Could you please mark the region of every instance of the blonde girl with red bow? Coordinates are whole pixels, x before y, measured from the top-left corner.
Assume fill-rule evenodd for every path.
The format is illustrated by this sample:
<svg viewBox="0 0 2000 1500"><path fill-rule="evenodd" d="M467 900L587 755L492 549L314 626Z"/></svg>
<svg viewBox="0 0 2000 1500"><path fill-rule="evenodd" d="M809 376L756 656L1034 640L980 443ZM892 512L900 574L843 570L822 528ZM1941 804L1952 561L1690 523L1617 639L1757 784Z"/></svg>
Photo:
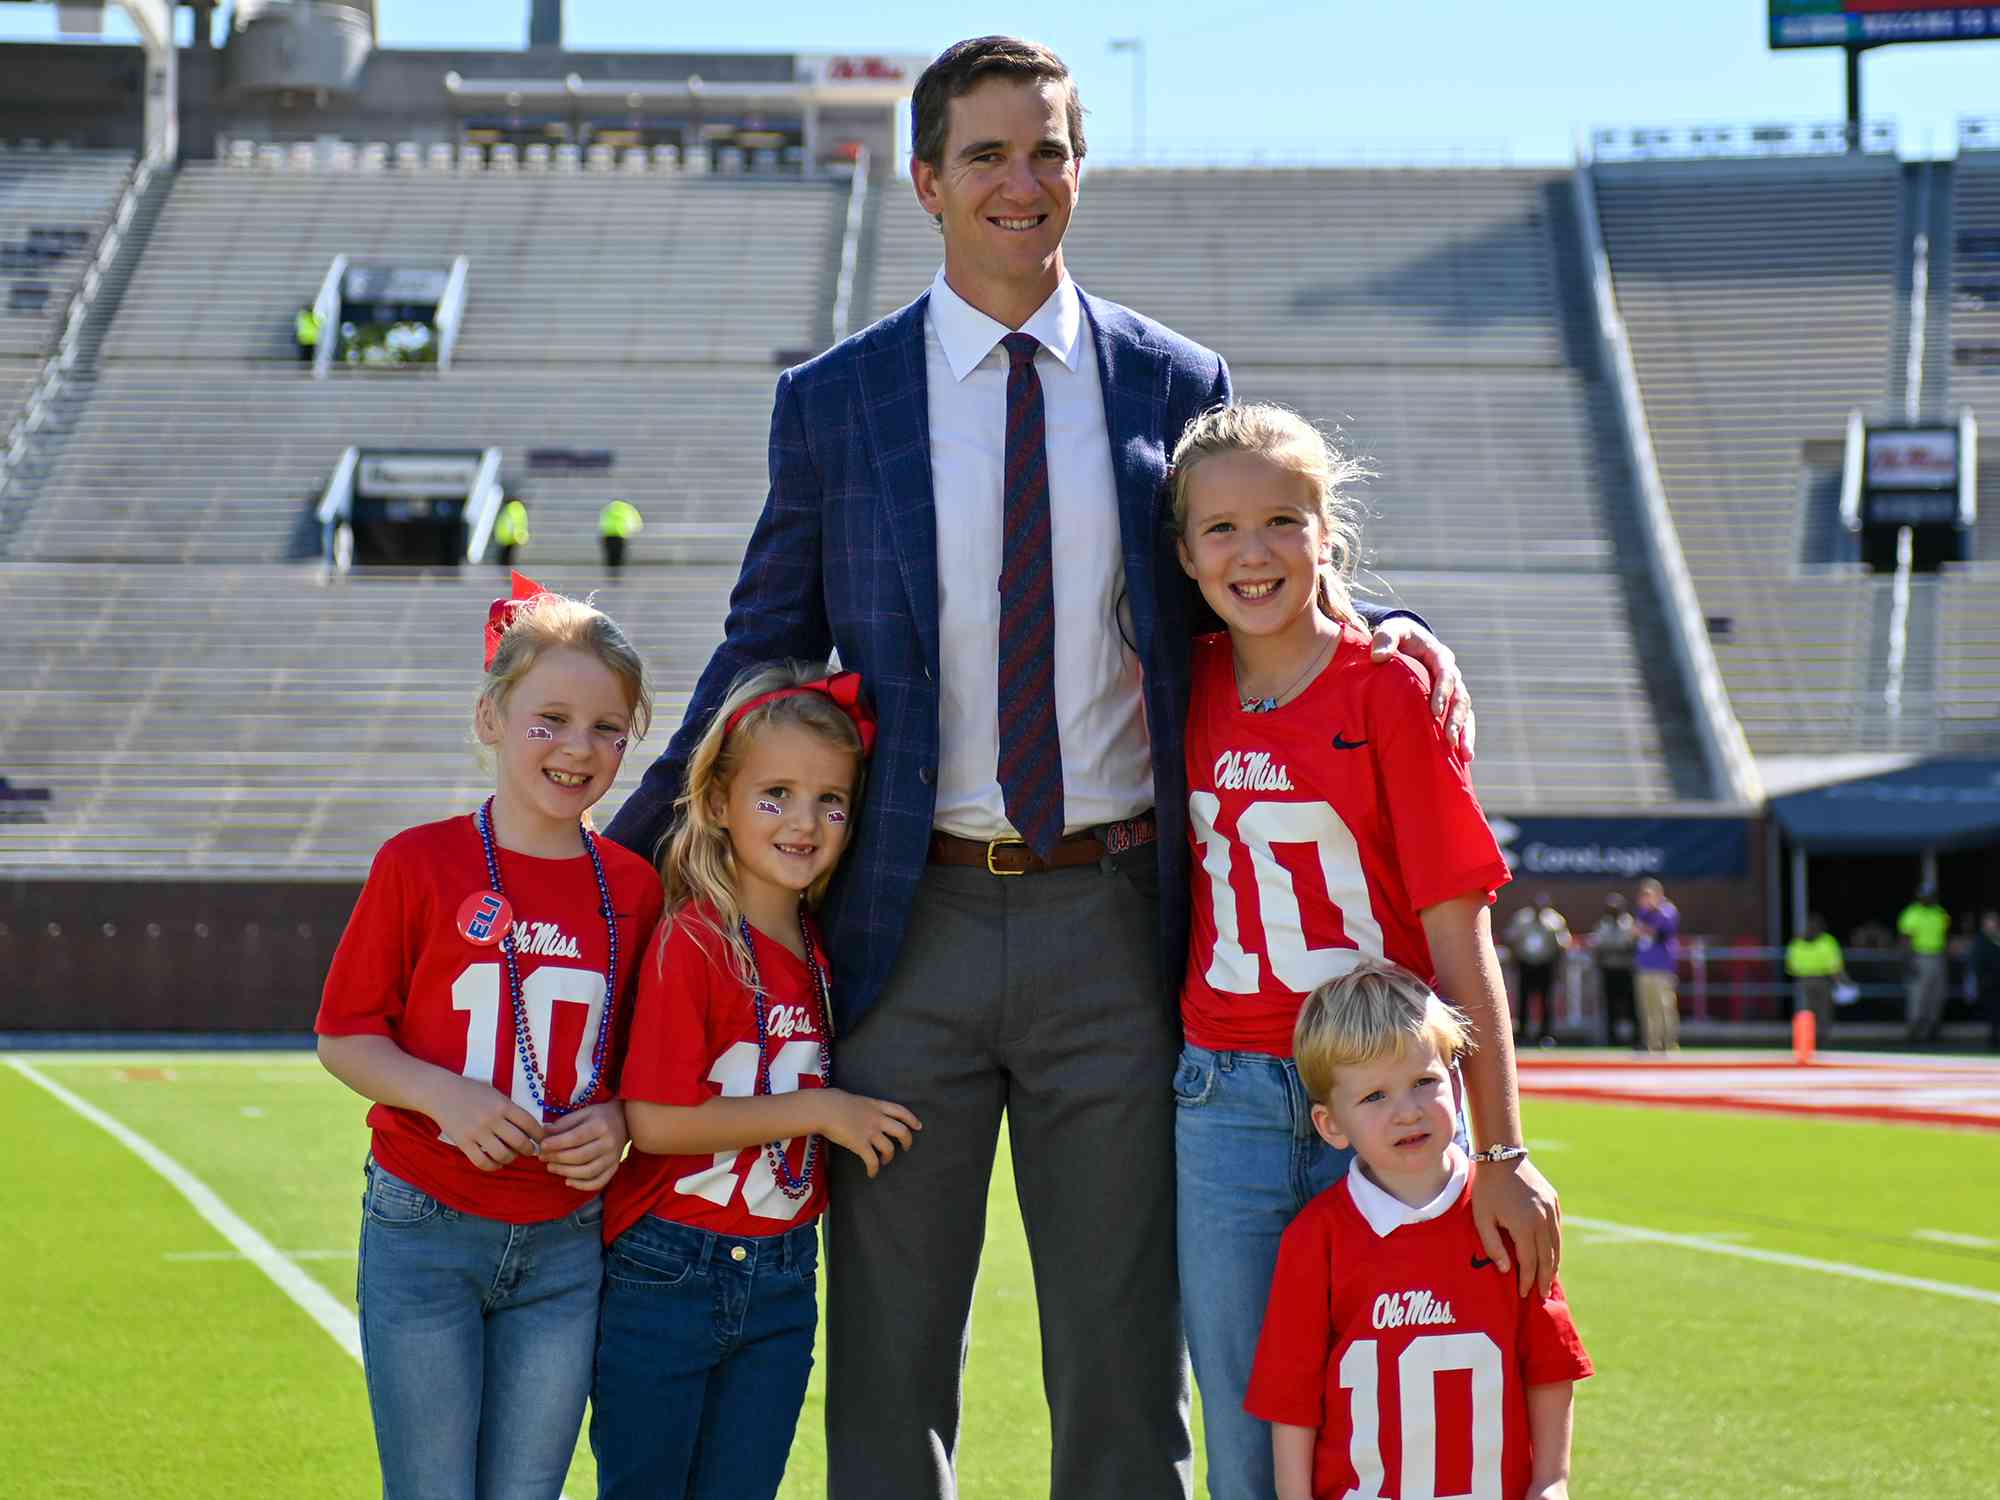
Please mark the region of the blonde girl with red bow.
<svg viewBox="0 0 2000 1500"><path fill-rule="evenodd" d="M620 1091L635 1149L607 1192L605 1285L590 1426L602 1500L632 1496L746 1500L776 1495L807 1386L816 1325L816 1222L826 1202L824 1153L829 1144L861 1156L870 1177L912 1143L921 1122L905 1107L832 1088L830 965L812 914L846 848L876 727L855 673L777 664L747 673L728 694L696 748L661 866L668 911L645 956Z"/></svg>
<svg viewBox="0 0 2000 1500"><path fill-rule="evenodd" d="M590 1385L602 1271L603 1192L629 1139L616 1080L640 958L664 904L657 879L644 860L594 834L586 813L612 786L629 742L647 730L651 706L641 661L618 625L591 605L547 592L516 574L513 600L496 601L487 623L485 673L472 724L495 772L494 793L474 812L408 829L382 846L334 957L316 1024L323 1064L372 1103L357 1285L363 1358L386 1496L552 1500L562 1492Z"/></svg>

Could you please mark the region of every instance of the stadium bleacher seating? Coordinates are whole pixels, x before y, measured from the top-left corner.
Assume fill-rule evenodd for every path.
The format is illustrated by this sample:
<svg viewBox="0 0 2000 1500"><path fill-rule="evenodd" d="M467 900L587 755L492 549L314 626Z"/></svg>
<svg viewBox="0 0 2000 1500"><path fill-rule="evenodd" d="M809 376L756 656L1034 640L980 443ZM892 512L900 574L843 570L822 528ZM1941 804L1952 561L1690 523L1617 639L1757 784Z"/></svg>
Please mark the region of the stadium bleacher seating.
<svg viewBox="0 0 2000 1500"><path fill-rule="evenodd" d="M0 443L5 441L47 358L58 342L69 301L88 270L135 162L132 153L0 145Z"/></svg>
<svg viewBox="0 0 2000 1500"><path fill-rule="evenodd" d="M1565 251L1567 174L1532 170L1113 170L1087 171L1064 261L1091 292L1135 307L1225 354L1240 398L1278 400L1341 432L1379 471L1365 489L1364 547L1403 600L1432 618L1460 648L1480 693L1483 728L1474 779L1491 806L1648 805L1709 795L1685 711L1671 687L1640 669L1641 645L1657 633L1645 597L1644 558L1618 550L1620 513L1631 504L1621 467L1606 454L1606 400L1596 371L1573 351L1584 295ZM939 238L903 183L887 185L872 286L878 315L920 293L939 264ZM1563 620L1563 639L1553 649L1490 612ZM1241 226L1252 224L1268 254L1243 254ZM1578 672L1576 641L1591 641L1588 671Z"/></svg>
<svg viewBox="0 0 2000 1500"><path fill-rule="evenodd" d="M0 287L9 306L0 306L0 360L45 356L61 332L61 317L76 286L80 284L134 164L133 154L126 152L0 147Z"/></svg>
<svg viewBox="0 0 2000 1500"><path fill-rule="evenodd" d="M105 358L94 380L81 381L57 403L40 494L12 537L11 556L27 560L280 562L318 544L306 520L346 446L502 447L507 481L529 501L536 560L583 561L595 556L597 510L613 495L629 496L647 515L649 552L664 556L692 546L701 556L738 556L762 500L772 371L768 364L627 367L576 365L559 372L488 365L448 373L350 372L316 383L299 368L219 363L198 383L175 361ZM616 466L604 473L524 473L525 455L536 447L613 449Z"/></svg>
<svg viewBox="0 0 2000 1500"><path fill-rule="evenodd" d="M367 174L258 172L193 162L181 169L111 341L106 358L291 359L290 316L315 293L333 256L419 265L469 256L468 317L455 358L469 364L747 361L768 366L774 353L824 345L828 278L838 257L845 184L805 178L694 179L678 175L468 174L422 170Z"/></svg>
<svg viewBox="0 0 2000 1500"><path fill-rule="evenodd" d="M1965 152L1956 163L1951 278L1953 294L1949 337L1943 341L1953 348L1951 387L1954 403L1972 405L1984 434L2000 437L2000 150ZM2000 558L2000 544L1981 552L1984 557ZM2000 543L2000 530L1988 531L1987 538Z"/></svg>
<svg viewBox="0 0 2000 1500"><path fill-rule="evenodd" d="M318 588L311 569L277 566L119 567L5 564L10 647L29 667L0 699L0 765L13 785L50 789L46 823L0 823L0 869L15 877L54 874L217 876L246 873L359 879L380 842L402 827L473 806L492 786L476 760L469 715L479 679L480 628L496 573L361 575ZM735 568L720 565L630 571L600 598L647 645L659 728L632 752L615 791L597 809L602 827L674 725L717 636ZM550 567L540 581L579 594L602 586L601 576Z"/></svg>
<svg viewBox="0 0 2000 1500"><path fill-rule="evenodd" d="M2000 563L1990 561L1945 570L1939 581L1937 714L1943 750L1991 755L2000 743Z"/></svg>
<svg viewBox="0 0 2000 1500"><path fill-rule="evenodd" d="M1852 408L1882 415L1890 392L1897 287L1901 176L1892 157L1602 165L1594 170L1603 234L1673 521L1705 615L1733 622L1715 649L1731 701L1753 751L1779 754L1849 749L1889 731L1867 689L1878 583L1855 564L1800 570L1802 499L1809 487L1801 452L1806 441L1840 438Z"/></svg>
<svg viewBox="0 0 2000 1500"><path fill-rule="evenodd" d="M1369 510L1363 541L1378 568L1606 568L1612 546L1595 477L1600 460L1591 443L1586 390L1567 369L1496 367L1462 371L1384 367L1359 379L1356 371L1331 362L1316 369L1248 365L1232 370L1237 394L1246 399L1276 400L1340 428L1378 472L1360 491ZM1477 555L1468 556L1466 525L1477 518Z"/></svg>
<svg viewBox="0 0 2000 1500"><path fill-rule="evenodd" d="M1489 810L1648 807L1687 799L1685 778L1694 755L1685 724L1655 712L1649 691L1643 622L1634 620L1627 581L1612 572L1440 572L1409 569L1393 574L1394 595L1376 594L1374 602L1401 602L1420 609L1454 648L1479 704L1478 754L1472 769L1475 786Z"/></svg>
<svg viewBox="0 0 2000 1500"><path fill-rule="evenodd" d="M1099 295L1136 307L1241 364L1363 364L1376 349L1397 365L1560 364L1560 329L1554 324L1555 282L1540 194L1564 175L1551 171L1141 170L1086 170L1075 219L1065 242L1065 261L1082 285ZM883 210L874 313L878 316L922 292L941 261L939 238L904 183L890 182ZM1255 244L1245 249L1245 226L1254 226Z"/></svg>
<svg viewBox="0 0 2000 1500"><path fill-rule="evenodd" d="M508 488L529 500L534 536L522 564L555 588L599 588L594 516L607 497L629 495L648 515L639 558L605 600L645 647L660 690L659 745L719 632L736 559L761 503L774 360L829 339L847 184L770 175L549 157L476 172L383 147L300 168L286 153L183 167L164 196L124 295L34 441L0 536L0 584L28 677L0 702L0 774L51 791L46 824L0 824L0 868L14 874L292 873L355 878L388 832L474 800L486 786L465 733L479 621L501 575L363 572L327 583L308 513L345 446L502 447ZM1343 432L1381 471L1363 492L1373 594L1421 609L1457 649L1482 709L1476 785L1495 812L1664 807L1712 796L1658 618L1589 317L1566 173L1545 171L1100 171L1090 173L1067 256L1080 282L1222 350L1244 397L1278 399ZM1882 696L1877 637L1892 585L1849 564L1800 568L1804 444L1837 440L1851 405L1876 410L1894 393L1901 227L1897 167L1886 162L1641 164L1598 172L1597 200L1673 514L1704 611L1734 624L1717 648L1733 703L1758 749L1851 748L1858 703ZM340 370L317 382L295 360L289 321L337 253L405 263L471 257L467 323L450 372ZM2000 568L1975 563L1917 583L1912 646L1936 671L1905 710L1936 724L1944 748L1989 748L2000 727ZM859 323L920 293L938 264L940 243L901 179L878 182L861 249ZM535 448L612 453L611 470L527 469ZM1954 226L1989 212L1961 162ZM1233 232L1248 221L1284 253L1243 257ZM1938 339L1976 336L1962 298ZM1984 400L1954 365L1951 399ZM19 374L0 350L0 407Z"/></svg>

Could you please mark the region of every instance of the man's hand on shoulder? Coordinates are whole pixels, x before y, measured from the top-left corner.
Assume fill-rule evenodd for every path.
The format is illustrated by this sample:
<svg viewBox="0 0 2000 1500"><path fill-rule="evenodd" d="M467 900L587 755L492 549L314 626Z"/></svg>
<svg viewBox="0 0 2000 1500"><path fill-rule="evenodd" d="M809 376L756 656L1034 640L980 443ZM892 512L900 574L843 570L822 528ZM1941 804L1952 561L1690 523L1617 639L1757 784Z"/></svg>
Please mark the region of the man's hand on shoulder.
<svg viewBox="0 0 2000 1500"><path fill-rule="evenodd" d="M1447 738L1456 745L1468 763L1475 757L1476 723L1467 687L1459 671L1453 651L1421 623L1407 616L1395 616L1382 620L1374 630L1371 645L1372 659L1380 664L1401 652L1423 667L1432 685L1431 707L1433 714L1445 722Z"/></svg>

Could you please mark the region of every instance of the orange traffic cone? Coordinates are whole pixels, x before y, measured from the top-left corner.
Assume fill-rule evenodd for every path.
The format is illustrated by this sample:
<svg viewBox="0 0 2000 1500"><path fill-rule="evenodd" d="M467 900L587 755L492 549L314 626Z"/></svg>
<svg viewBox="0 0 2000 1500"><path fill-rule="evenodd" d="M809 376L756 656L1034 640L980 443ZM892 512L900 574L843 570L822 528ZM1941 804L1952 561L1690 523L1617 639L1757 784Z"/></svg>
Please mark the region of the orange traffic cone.
<svg viewBox="0 0 2000 1500"><path fill-rule="evenodd" d="M1816 1044L1816 1017L1811 1011L1802 1009L1796 1012L1792 1019L1792 1041L1795 1060L1800 1065L1809 1064L1814 1056Z"/></svg>

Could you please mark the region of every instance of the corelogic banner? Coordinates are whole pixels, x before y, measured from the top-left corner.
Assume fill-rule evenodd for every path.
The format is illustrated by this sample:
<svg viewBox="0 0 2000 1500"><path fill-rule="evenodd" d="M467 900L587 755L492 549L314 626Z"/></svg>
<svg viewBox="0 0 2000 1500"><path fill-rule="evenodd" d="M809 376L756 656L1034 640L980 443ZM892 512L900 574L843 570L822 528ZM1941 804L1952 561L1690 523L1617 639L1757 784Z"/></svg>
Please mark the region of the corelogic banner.
<svg viewBox="0 0 2000 1500"><path fill-rule="evenodd" d="M1749 874L1749 821L1741 818L1492 817L1488 820L1516 878L1574 878L1598 881L1642 879L1743 878Z"/></svg>

